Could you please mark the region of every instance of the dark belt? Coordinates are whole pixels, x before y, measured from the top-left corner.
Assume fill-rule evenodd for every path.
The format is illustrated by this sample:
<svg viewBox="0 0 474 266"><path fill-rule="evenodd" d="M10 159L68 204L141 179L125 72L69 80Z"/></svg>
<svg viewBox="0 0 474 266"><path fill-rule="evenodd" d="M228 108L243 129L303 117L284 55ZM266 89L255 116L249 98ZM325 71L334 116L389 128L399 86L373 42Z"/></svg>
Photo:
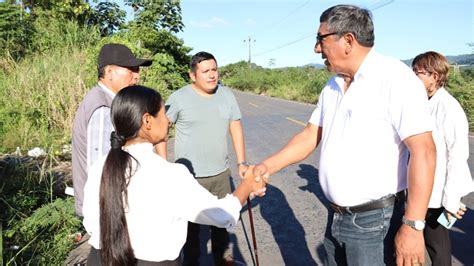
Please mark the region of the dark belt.
<svg viewBox="0 0 474 266"><path fill-rule="evenodd" d="M405 192L404 190L395 194L391 194L387 196L377 200L372 201L358 205L349 207L344 207L336 205L337 204L330 203L331 208L337 213L342 214L351 214L365 212L369 211L383 208L391 206L405 199Z"/></svg>

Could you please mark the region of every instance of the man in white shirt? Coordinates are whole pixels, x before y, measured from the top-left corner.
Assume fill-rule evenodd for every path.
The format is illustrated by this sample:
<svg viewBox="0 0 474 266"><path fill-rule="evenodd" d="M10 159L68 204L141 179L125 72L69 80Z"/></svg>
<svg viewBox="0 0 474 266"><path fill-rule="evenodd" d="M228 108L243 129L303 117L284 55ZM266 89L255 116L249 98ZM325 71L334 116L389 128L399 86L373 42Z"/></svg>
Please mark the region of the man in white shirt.
<svg viewBox="0 0 474 266"><path fill-rule="evenodd" d="M328 70L337 74L329 80L321 93L317 106L304 130L292 138L285 147L256 166L253 172L256 177L267 178L271 174L293 163L303 160L321 143L321 159L319 169L319 182L331 205L324 246L327 254L326 265L379 265L389 264L414 265L424 262L423 228L426 211L433 183L436 151L431 134L432 126L428 110L428 105L423 86L410 69L399 60L378 54L374 49L374 29L370 11L349 5L338 5L325 10L321 16L314 51L322 55ZM404 191L409 188L406 209ZM411 158L407 168L409 150Z"/></svg>
<svg viewBox="0 0 474 266"><path fill-rule="evenodd" d="M120 44L105 44L100 50L98 58L98 75L99 79L98 84L91 89L86 95L76 111L73 127L72 138L72 173L74 192L76 214L81 217L83 216L82 211L84 192L83 192L87 177L88 170L93 163L102 156L107 154L110 149L110 135L113 130L113 126L110 117L110 107L113 99L116 93L125 87L137 84L139 80L139 66L151 66L152 60L136 58L130 49L124 45Z"/></svg>

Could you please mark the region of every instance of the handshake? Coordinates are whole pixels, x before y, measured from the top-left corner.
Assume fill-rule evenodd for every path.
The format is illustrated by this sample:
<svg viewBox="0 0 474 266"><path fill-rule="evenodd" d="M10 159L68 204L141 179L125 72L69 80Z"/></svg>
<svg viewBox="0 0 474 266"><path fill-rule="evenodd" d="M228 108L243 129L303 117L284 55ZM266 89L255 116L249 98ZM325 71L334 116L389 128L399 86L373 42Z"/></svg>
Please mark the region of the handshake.
<svg viewBox="0 0 474 266"><path fill-rule="evenodd" d="M266 185L269 180L269 174L267 168L264 164L259 164L255 165L250 165L241 171L239 166L239 174L242 178L241 182L239 186L244 186L246 191L249 191L250 197L254 196L263 197L266 191Z"/></svg>

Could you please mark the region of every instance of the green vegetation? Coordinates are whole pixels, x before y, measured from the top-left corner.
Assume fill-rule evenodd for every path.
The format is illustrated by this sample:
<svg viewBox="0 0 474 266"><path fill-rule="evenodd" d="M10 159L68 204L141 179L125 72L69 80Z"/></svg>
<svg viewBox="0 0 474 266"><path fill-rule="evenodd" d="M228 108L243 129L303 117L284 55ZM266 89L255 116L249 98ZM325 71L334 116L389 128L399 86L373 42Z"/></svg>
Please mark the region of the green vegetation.
<svg viewBox="0 0 474 266"><path fill-rule="evenodd" d="M188 82L187 69L190 49L175 35L183 29L179 2L173 0L161 1L125 0L126 4L133 7L135 17L125 24L125 14L116 3L102 2L93 7L85 0L61 1L43 1L23 0L21 6L18 1L11 0L0 2L0 153L11 153L19 147L22 152L39 146L48 151L46 155L37 159L18 156L0 156L0 264L11 265L25 264L40 265L58 265L63 263L68 253L74 246L74 234L83 231L81 224L74 214L73 200L62 193L70 170L62 164L71 160L63 150L65 144L70 144L73 117L80 101L97 80L96 59L99 49L103 44L112 42L126 44L137 56L154 59L153 66L141 69L141 83L159 90L166 99L170 93ZM225 84L236 89L276 97L311 103L315 103L321 90L331 74L325 70L309 67L278 69L267 69L242 62L220 67L221 79ZM468 116L470 129L474 131L474 70L470 68L451 75L449 81L450 92L460 101Z"/></svg>
<svg viewBox="0 0 474 266"><path fill-rule="evenodd" d="M238 62L240 63L231 64L220 68L220 76L225 85L240 90L286 99L311 103L316 103L320 92L324 86L327 80L331 75L328 71L316 69L310 66L298 68L273 69L267 69L253 65L250 67L246 62Z"/></svg>
<svg viewBox="0 0 474 266"><path fill-rule="evenodd" d="M450 73L447 86L450 93L459 101L465 112L469 123L469 129L472 133L474 130L474 66L466 69L462 69L458 72Z"/></svg>
<svg viewBox="0 0 474 266"><path fill-rule="evenodd" d="M53 155L49 152L48 155L34 159L30 157L20 158L12 156L3 157L0 161L0 167L2 178L2 184L0 188L0 217L5 230L1 233L4 238L3 245L5 249L3 259L6 265L23 265L27 264L42 265L60 265L74 245L74 236L76 232L81 232L81 223L74 213L74 204L72 198L63 199L65 176L69 174L70 170L63 161L71 158L69 154L65 153L68 158L62 158L62 154Z"/></svg>
<svg viewBox="0 0 474 266"><path fill-rule="evenodd" d="M93 8L84 0L64 1L23 1L21 5L15 1L0 2L0 153L29 150L35 147L42 147L48 153L39 159L17 156L0 156L0 218L1 238L0 245L2 265L61 265L75 244L74 237L76 232L84 233L80 220L75 217L73 199L66 197L63 192L65 187L64 171L56 169L65 161L69 162L71 158L63 157L63 145L70 143L73 118L78 105L84 96L97 80L96 64L98 51L103 44L112 42L125 44L138 56L155 60L153 66L141 70L141 83L159 90L166 98L173 90L187 83L188 48L174 35L183 28L178 1L151 1L129 0L125 3L133 6L135 18L127 23L123 23L125 14L115 3L103 2Z"/></svg>

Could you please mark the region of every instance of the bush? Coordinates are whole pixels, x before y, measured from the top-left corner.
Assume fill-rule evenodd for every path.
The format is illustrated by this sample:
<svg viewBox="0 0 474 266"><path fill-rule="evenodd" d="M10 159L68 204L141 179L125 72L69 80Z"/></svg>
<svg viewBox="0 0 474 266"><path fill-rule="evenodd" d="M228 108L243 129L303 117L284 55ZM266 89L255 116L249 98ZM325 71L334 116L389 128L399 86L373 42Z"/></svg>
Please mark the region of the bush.
<svg viewBox="0 0 474 266"><path fill-rule="evenodd" d="M12 228L8 229L5 233L8 242L19 247L18 251L14 250L5 253L5 261L7 265L11 263L22 265L26 264L31 265L62 265L75 243L75 233L80 231L82 227L81 222L74 214L74 202L72 198L62 199L58 198L50 204L46 204L34 211L32 215L14 223Z"/></svg>
<svg viewBox="0 0 474 266"><path fill-rule="evenodd" d="M6 265L12 264L25 265L60 265L64 261L74 244L75 233L82 230L81 222L75 215L73 198L63 199L66 177L70 175L70 164L65 164L60 161L65 159L49 154L40 158L9 156L0 158L0 172L3 176L0 180L0 222L5 230L2 233L5 250L3 259Z"/></svg>
<svg viewBox="0 0 474 266"><path fill-rule="evenodd" d="M32 41L32 37L34 31L30 14L23 11L20 5L13 5L3 1L4 2L0 2L0 57L11 57L16 59L20 58L26 54Z"/></svg>
<svg viewBox="0 0 474 266"><path fill-rule="evenodd" d="M253 65L251 66L242 61L238 63L224 66L220 70L221 77L225 85L244 91L248 91L259 94L264 94L269 96L292 100L315 104L320 93L331 74L323 69L316 69L312 67L287 68L281 69L267 69Z"/></svg>
<svg viewBox="0 0 474 266"><path fill-rule="evenodd" d="M451 73L448 77L448 81L447 88L450 93L457 99L463 108L466 114L469 124L469 129L471 132L474 131L474 68L470 68L461 70L460 72L455 73Z"/></svg>
<svg viewBox="0 0 474 266"><path fill-rule="evenodd" d="M48 53L56 49L61 49L65 48L74 49L84 49L99 41L100 37L99 29L96 27L89 27L81 25L75 21L43 15L36 18L33 24L35 31L33 38L31 50L34 53Z"/></svg>

